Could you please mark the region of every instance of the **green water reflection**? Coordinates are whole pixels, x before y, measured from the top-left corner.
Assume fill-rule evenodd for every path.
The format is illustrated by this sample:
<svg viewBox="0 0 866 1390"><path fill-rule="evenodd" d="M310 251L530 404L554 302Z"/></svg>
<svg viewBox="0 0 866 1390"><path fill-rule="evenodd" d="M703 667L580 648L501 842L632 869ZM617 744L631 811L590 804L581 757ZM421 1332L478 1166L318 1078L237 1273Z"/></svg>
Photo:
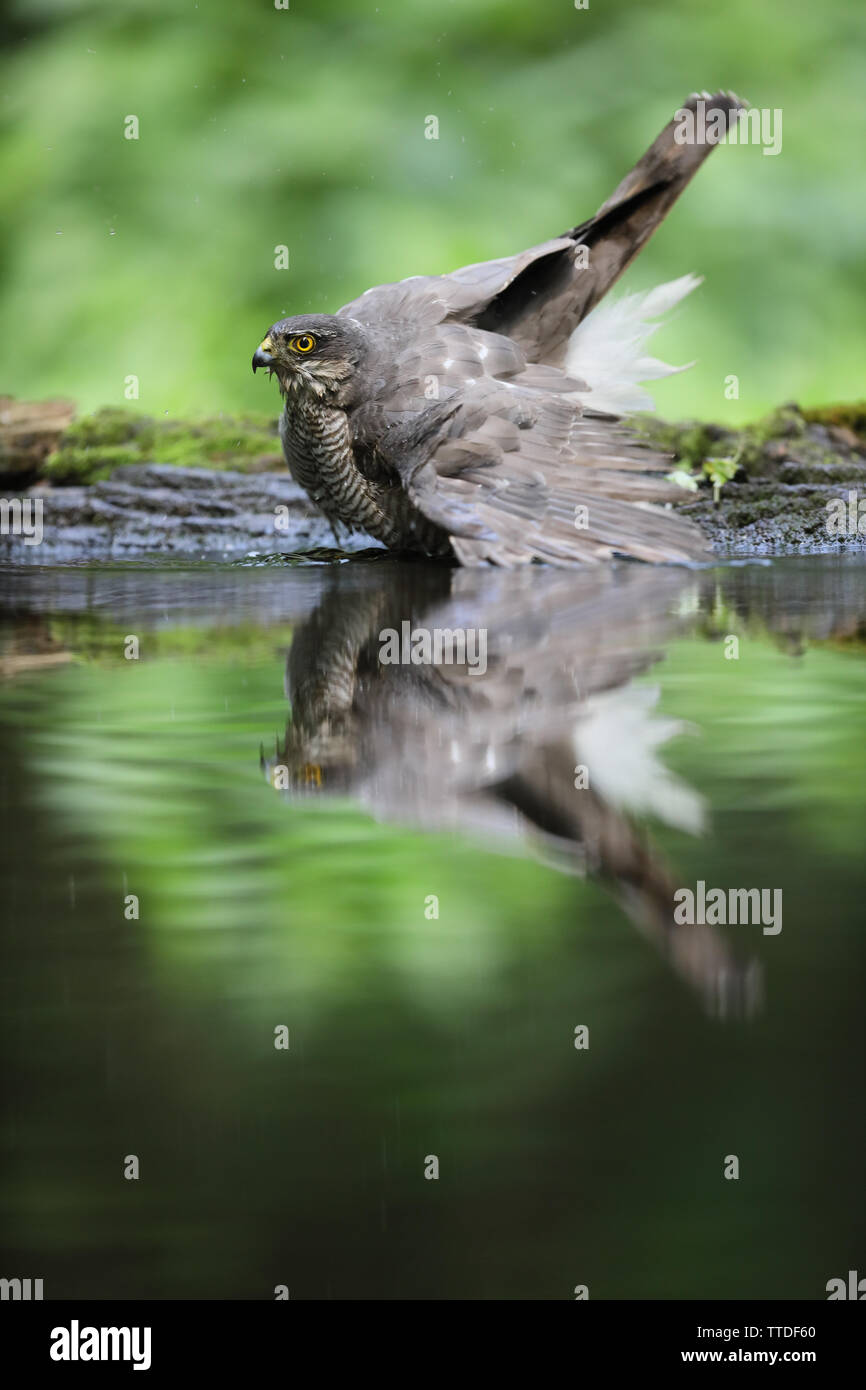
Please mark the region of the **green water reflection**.
<svg viewBox="0 0 866 1390"><path fill-rule="evenodd" d="M7 1099L2 1124L2 1274L45 1278L45 1296L270 1298L281 1283L297 1298L570 1298L579 1282L595 1297L824 1297L825 1281L862 1261L862 943L866 597L863 561L808 558L694 574L631 569L594 576L470 575L388 562L302 569L49 570L0 577L2 652L3 1057ZM669 906L674 887L707 885L782 888L785 926L771 937L757 925L675 929ZM435 627L486 627L488 671L380 666L378 632L405 619ZM126 1154L139 1155L140 1181L123 1180ZM722 1178L727 1154L740 1157L740 1181ZM273 1048L279 1024L290 1028L289 1051ZM439 1181L423 1178L429 1154L440 1158ZM590 788L574 789L576 765L589 767ZM574 1049L579 1024L589 1027L589 1050ZM129 894L139 898L138 921L123 915ZM140 642L139 660L123 657L130 635ZM287 790L274 788L275 768L288 768ZM739 659L724 657L729 636L739 637Z"/></svg>

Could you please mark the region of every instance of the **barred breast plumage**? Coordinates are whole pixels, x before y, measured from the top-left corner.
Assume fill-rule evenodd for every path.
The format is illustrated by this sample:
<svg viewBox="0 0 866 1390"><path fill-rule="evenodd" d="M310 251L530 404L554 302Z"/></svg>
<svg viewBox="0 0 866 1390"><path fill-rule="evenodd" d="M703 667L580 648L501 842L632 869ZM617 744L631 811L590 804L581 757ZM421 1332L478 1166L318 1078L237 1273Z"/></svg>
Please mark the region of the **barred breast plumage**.
<svg viewBox="0 0 866 1390"><path fill-rule="evenodd" d="M347 413L315 398L289 396L278 426L284 453L291 475L333 524L341 523L350 528L364 530L387 546L434 555L447 553L450 549L447 534L424 516L412 503L396 478L393 485L383 485L366 477L356 465Z"/></svg>

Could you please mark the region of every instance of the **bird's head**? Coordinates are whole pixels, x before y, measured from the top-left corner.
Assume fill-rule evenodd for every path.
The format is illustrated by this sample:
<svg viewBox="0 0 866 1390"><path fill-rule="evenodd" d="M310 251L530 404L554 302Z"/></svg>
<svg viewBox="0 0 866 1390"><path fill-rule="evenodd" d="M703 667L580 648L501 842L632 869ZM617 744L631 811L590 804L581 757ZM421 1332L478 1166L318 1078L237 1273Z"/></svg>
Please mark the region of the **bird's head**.
<svg viewBox="0 0 866 1390"><path fill-rule="evenodd" d="M270 329L252 357L253 371L264 368L277 377L283 395L310 395L337 405L348 404L353 394L353 381L367 354L367 335L361 325L353 319L326 315L300 315L277 321Z"/></svg>

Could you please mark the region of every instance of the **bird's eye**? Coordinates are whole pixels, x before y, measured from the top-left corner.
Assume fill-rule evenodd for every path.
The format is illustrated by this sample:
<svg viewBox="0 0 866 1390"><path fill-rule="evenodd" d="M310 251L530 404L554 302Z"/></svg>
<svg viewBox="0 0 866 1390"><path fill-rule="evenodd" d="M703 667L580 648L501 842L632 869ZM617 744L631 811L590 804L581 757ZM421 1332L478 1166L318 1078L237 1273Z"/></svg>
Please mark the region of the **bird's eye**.
<svg viewBox="0 0 866 1390"><path fill-rule="evenodd" d="M303 353L309 353L316 347L316 339L311 335L307 334L296 337L290 340L289 346L294 350Z"/></svg>

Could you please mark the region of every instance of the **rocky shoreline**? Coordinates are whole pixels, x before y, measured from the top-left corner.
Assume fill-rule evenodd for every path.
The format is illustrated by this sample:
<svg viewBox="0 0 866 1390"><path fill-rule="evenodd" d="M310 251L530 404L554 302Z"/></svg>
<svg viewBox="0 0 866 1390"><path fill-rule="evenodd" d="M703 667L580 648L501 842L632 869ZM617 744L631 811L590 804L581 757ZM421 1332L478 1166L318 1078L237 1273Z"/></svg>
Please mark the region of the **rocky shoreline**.
<svg viewBox="0 0 866 1390"><path fill-rule="evenodd" d="M0 540L0 559L15 563L62 564L146 559L199 560L308 556L325 559L376 547L360 532L336 541L328 525L284 470L274 420L224 417L196 423L156 422L126 411L107 410L73 421L73 408L63 401L29 405L0 398L0 490L7 506L16 499L42 502L42 540L30 545L5 522ZM755 425L736 430L696 422L670 423L645 415L635 423L648 444L671 453L671 469L684 485L680 509L704 530L721 556L828 553L866 546L866 403L810 411L789 404ZM833 530L827 519L843 512L847 522ZM858 498L864 498L862 531L858 529Z"/></svg>
<svg viewBox="0 0 866 1390"><path fill-rule="evenodd" d="M864 548L866 541L866 403L805 410L792 403L755 424L736 431L694 422L669 424L647 415L641 419L640 429L649 442L671 454L702 480L696 492L688 492L678 509L693 518L723 556L825 553ZM720 458L736 465L734 476L722 486L718 501L703 471L711 471L706 461ZM849 526L843 533L827 526L843 502L848 518L856 517L857 499L863 499L862 531ZM852 513L850 494L856 495Z"/></svg>
<svg viewBox="0 0 866 1390"><path fill-rule="evenodd" d="M18 561L57 564L150 558L211 560L307 553L337 546L329 525L290 477L158 464L120 465L110 478L86 485L57 487L46 485L29 488L27 496L43 500L43 538L39 545L24 546L19 536L0 536L0 556ZM351 551L376 545L370 538L357 533L340 541L341 549ZM276 517L285 520L285 529L275 529Z"/></svg>

